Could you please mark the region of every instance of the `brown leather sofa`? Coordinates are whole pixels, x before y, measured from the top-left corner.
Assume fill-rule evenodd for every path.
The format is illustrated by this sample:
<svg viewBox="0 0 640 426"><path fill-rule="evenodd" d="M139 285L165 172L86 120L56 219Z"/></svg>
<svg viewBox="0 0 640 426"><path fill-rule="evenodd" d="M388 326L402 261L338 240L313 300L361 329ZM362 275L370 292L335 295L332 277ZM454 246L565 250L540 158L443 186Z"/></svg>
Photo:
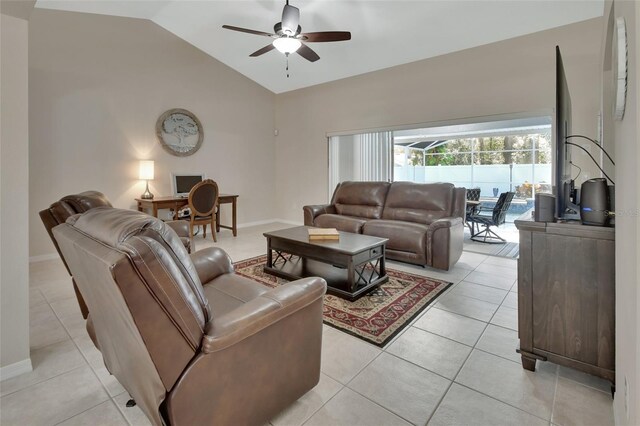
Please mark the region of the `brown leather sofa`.
<svg viewBox="0 0 640 426"><path fill-rule="evenodd" d="M72 274L67 264L52 233L52 228L64 222L71 216L76 214L85 212L96 207L113 207L108 199L103 193L96 191L86 191L81 193L66 196L55 202L45 209L38 213L59 255L70 275ZM168 221L167 224L177 233L188 252L191 252L191 242L188 223L184 221ZM74 281L73 282L74 290L83 316L86 320L88 317L88 310L84 301ZM93 330L89 330L91 335Z"/></svg>
<svg viewBox="0 0 640 426"><path fill-rule="evenodd" d="M308 278L288 283L273 289L235 274L229 256L219 248L208 248L189 255L174 232L160 220L136 211L99 207L75 216L53 229L54 236L92 315L97 339L107 366L155 425L257 425L265 423L316 385L319 381L322 331L322 309L326 283L322 278Z"/></svg>
<svg viewBox="0 0 640 426"><path fill-rule="evenodd" d="M347 232L360 233L389 239L386 249L386 257L390 259L448 270L456 263L462 254L463 244L463 231L466 202L466 190L449 183L422 184L407 182L355 182L347 181L339 184L335 190L330 204L303 206L305 226L328 227Z"/></svg>

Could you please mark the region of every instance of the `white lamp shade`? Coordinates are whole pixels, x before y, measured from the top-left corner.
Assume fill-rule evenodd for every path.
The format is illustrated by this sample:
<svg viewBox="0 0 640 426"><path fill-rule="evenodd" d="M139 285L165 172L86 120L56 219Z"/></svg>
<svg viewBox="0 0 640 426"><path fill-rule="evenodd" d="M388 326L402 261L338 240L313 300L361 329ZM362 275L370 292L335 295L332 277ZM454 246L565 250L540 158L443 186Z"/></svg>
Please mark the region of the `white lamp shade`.
<svg viewBox="0 0 640 426"><path fill-rule="evenodd" d="M294 38L286 37L276 38L272 43L276 49L282 53L287 54L297 51L301 44L300 40Z"/></svg>
<svg viewBox="0 0 640 426"><path fill-rule="evenodd" d="M154 180L154 160L141 160L139 167L139 180Z"/></svg>

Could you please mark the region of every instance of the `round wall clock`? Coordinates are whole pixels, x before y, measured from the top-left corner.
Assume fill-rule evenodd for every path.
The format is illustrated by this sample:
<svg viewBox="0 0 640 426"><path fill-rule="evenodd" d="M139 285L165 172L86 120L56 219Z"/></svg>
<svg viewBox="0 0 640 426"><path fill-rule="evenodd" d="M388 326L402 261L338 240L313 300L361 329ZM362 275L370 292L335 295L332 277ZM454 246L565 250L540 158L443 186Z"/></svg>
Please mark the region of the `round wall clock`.
<svg viewBox="0 0 640 426"><path fill-rule="evenodd" d="M156 134L161 145L168 153L177 156L188 156L194 154L200 147L202 143L204 134L201 123L195 115L189 111L184 109L171 109L162 114L157 121L156 126Z"/></svg>
<svg viewBox="0 0 640 426"><path fill-rule="evenodd" d="M614 89L614 120L622 120L624 116L626 99L627 85L627 39L625 19L619 16L616 20L616 27L613 36L613 67Z"/></svg>

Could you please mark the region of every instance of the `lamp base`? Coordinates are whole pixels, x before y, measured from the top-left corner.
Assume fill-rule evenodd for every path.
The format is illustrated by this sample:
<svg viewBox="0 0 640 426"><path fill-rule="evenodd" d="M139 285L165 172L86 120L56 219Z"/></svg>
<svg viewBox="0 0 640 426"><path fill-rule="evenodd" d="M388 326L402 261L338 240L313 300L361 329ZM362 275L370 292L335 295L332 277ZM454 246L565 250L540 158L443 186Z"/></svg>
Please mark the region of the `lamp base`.
<svg viewBox="0 0 640 426"><path fill-rule="evenodd" d="M149 191L148 180L146 183L146 188L145 192L141 195L141 199L153 199L154 197L154 195Z"/></svg>

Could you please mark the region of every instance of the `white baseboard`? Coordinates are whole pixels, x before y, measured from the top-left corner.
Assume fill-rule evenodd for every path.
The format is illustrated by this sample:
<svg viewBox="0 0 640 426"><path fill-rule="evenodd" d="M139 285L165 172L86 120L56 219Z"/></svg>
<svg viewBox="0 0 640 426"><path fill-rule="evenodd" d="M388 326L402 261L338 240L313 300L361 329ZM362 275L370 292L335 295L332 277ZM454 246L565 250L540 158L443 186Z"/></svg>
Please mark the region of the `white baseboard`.
<svg viewBox="0 0 640 426"><path fill-rule="evenodd" d="M0 381L7 380L25 373L31 372L33 370L31 361L30 357L21 361L0 368Z"/></svg>
<svg viewBox="0 0 640 426"><path fill-rule="evenodd" d="M29 259L29 263L39 262L43 261L54 260L59 259L59 255L56 253L50 253L48 254L35 256L31 256Z"/></svg>
<svg viewBox="0 0 640 426"><path fill-rule="evenodd" d="M250 222L239 224L237 226L238 229L245 228L273 223L276 220L272 219L267 219L269 220L265 220Z"/></svg>
<svg viewBox="0 0 640 426"><path fill-rule="evenodd" d="M303 225L303 222L299 222L286 220L282 219L267 219L269 220L264 220L244 223L242 224L238 224L237 227L238 229L256 226L264 225L274 223L281 223L293 225Z"/></svg>
<svg viewBox="0 0 640 426"><path fill-rule="evenodd" d="M272 222L282 223L291 225L296 226L300 226L304 225L304 222L302 221L294 221L282 219L274 219Z"/></svg>

